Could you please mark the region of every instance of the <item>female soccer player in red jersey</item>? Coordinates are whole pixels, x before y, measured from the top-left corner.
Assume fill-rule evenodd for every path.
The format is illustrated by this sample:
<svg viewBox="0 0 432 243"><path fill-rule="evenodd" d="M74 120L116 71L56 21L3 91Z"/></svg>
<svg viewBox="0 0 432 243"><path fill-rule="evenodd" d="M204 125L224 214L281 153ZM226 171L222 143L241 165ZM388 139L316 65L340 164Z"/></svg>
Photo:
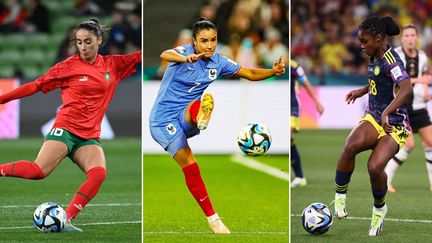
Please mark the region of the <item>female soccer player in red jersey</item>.
<svg viewBox="0 0 432 243"><path fill-rule="evenodd" d="M182 169L185 177L187 187L206 216L210 227L216 234L230 234L229 230L223 223L213 208L194 155L186 140L198 134L207 127L214 107L214 99L209 93L203 94L206 88L219 76L235 76L257 81L285 73L285 66L280 59L276 60L271 69L254 69L242 67L233 61L215 52L217 44L217 31L216 26L202 17L193 27L193 44L181 46L162 52L161 58L170 63L163 77L158 95L150 115L150 128L152 137L168 152Z"/></svg>
<svg viewBox="0 0 432 243"><path fill-rule="evenodd" d="M359 33L359 40L361 44L361 48L370 58L370 63L368 67L369 84L360 89L351 91L345 96L348 104L352 103L358 98L368 93L369 100L365 115L351 132L347 139L343 150L338 160L335 179L336 187L335 202L335 217L340 218L347 217L346 204L346 195L349 183L355 164L355 156L364 150L373 150L368 160L368 168L374 201L372 213L372 219L369 231L369 236L377 236L381 232L387 209L385 202L385 195L387 191L387 178L384 168L389 160L393 157L404 144L409 134L410 127L408 119L408 112L405 104L411 95L412 91L410 79L398 54L388 45L387 36L393 36L399 34L400 30L391 17L373 17L368 18L361 23Z"/></svg>
<svg viewBox="0 0 432 243"><path fill-rule="evenodd" d="M104 153L99 139L102 120L105 112L120 81L135 72L135 66L141 62L142 55L141 51L126 55L112 55L102 56L97 53L103 41L103 30L95 18L80 24L75 30L74 41L79 53L55 65L45 74L34 81L23 85L12 91L0 96L0 105L13 100L32 95L40 91L46 93L58 88L60 89L63 102L52 129L46 137L34 162L22 160L0 165L0 175L30 179L42 179L49 175L66 156L70 157L87 176L87 180L80 186L66 210L67 222L63 231L70 232L81 232L82 230L72 225L71 221L97 193L106 176L106 165Z"/></svg>

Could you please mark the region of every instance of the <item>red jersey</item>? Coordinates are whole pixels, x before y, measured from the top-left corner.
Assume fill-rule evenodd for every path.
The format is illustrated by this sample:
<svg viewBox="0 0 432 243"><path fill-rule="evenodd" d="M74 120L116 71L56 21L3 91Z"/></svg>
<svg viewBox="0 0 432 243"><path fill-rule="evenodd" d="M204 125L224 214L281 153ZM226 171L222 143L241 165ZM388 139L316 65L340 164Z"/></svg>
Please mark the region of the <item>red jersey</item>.
<svg viewBox="0 0 432 243"><path fill-rule="evenodd" d="M100 138L101 123L106 110L113 96L119 81L136 71L135 66L141 62L142 54L140 51L134 53L126 55L106 55L108 56L97 55L95 62L90 64L80 59L78 54L71 57L55 65L45 74L36 80L34 82L43 93L47 93L57 88L61 88L61 95L63 103L57 115L53 127L59 128L63 128L76 135L85 139Z"/></svg>

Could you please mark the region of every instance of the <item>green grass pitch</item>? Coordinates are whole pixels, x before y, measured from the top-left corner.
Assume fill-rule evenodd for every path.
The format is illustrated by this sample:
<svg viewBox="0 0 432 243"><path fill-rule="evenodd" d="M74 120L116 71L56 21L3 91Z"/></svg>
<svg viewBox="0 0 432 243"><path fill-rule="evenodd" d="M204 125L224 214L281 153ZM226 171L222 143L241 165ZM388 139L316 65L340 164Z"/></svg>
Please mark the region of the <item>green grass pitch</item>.
<svg viewBox="0 0 432 243"><path fill-rule="evenodd" d="M144 242L288 242L289 217L288 212L289 203L288 196L289 192L288 181L276 178L265 173L248 168L232 161L232 155L196 155L197 160L200 166L202 176L205 182L214 207L232 233L231 235L214 235L208 226L206 218L185 185L183 172L169 155L160 155L144 154ZM288 168L288 155L266 155L252 159L286 172Z"/></svg>
<svg viewBox="0 0 432 243"><path fill-rule="evenodd" d="M33 213L36 207L43 202L54 201L66 208L78 188L85 180L85 174L67 158L60 164L52 174L43 180L35 181L12 178L0 178L0 242L7 242L137 242L141 242L142 231L141 226L141 157L140 138L121 138L111 141L102 141L107 160L107 177L99 192L86 208L82 211L74 221L75 225L83 229L84 233L40 233L33 226ZM33 161L37 155L43 138L24 138L17 140L0 140L0 163L10 162L23 159Z"/></svg>
<svg viewBox="0 0 432 243"><path fill-rule="evenodd" d="M333 205L329 205L334 198L334 179L337 160L350 130L303 130L294 137L301 155L304 172L309 184L302 188L296 188L291 191L291 242L401 242L430 242L430 231L432 220L430 209L430 199L432 195L429 189L424 157L421 142L416 134L416 147L404 165L400 167L392 183L397 189L397 193L388 193L386 199L388 210L383 230L379 236L372 238L368 236L368 232L372 210L373 201L367 169L367 162L370 152L365 152L357 156L356 167L348 189L347 207L349 219L335 220L328 233L320 236L310 235L302 228L300 214L307 205L314 202L322 202L326 204L333 210Z"/></svg>

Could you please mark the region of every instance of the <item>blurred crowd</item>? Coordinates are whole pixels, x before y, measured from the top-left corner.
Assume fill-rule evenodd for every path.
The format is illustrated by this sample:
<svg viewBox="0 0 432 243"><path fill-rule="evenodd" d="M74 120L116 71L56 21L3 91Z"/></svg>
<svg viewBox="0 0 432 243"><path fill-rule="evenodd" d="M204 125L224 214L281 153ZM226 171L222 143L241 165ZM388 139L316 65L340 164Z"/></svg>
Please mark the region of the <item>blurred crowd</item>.
<svg viewBox="0 0 432 243"><path fill-rule="evenodd" d="M75 25L79 24L81 19L86 16L101 17L105 19L111 17L113 23L109 23L106 44L102 50L103 54L114 53L123 53L141 49L141 45L142 41L141 36L141 0L108 1L100 0L73 0L70 11L66 11L66 16L58 16L54 9L50 9L46 3L57 2L49 0L45 1L41 0L2 0L0 3L0 33L5 34L24 33L28 34L39 33L43 33L52 34L51 25L56 21L65 17L77 17ZM74 50L63 43L60 49L58 55L61 59L64 55L69 56ZM69 33L65 33L65 43L68 36ZM61 0L56 4L65 4ZM100 21L100 24L106 24Z"/></svg>
<svg viewBox="0 0 432 243"><path fill-rule="evenodd" d="M380 16L391 15L400 27L409 24L413 24L418 28L420 36L420 44L418 48L425 50L428 56L432 56L432 1L426 0L336 0L329 1L323 0L292 0L291 4L292 10L292 37L291 41L292 49L292 56L303 66L307 73L319 76L338 73L347 74L358 74L363 75L367 73L367 58L362 56L357 35L359 25L366 17L372 14ZM392 47L400 46L399 36L392 38Z"/></svg>
<svg viewBox="0 0 432 243"><path fill-rule="evenodd" d="M197 14L186 25L184 29L179 32L178 37L173 46L183 45L188 43L192 43L192 33L190 29L192 26L201 16L214 23L218 29L218 43L217 52L228 57L243 66L252 68L254 67L271 68L275 60L281 56L287 64L289 60L288 50L289 39L288 5L286 0L205 0L202 3ZM159 78L162 76L167 64L168 63L162 62L157 74Z"/></svg>

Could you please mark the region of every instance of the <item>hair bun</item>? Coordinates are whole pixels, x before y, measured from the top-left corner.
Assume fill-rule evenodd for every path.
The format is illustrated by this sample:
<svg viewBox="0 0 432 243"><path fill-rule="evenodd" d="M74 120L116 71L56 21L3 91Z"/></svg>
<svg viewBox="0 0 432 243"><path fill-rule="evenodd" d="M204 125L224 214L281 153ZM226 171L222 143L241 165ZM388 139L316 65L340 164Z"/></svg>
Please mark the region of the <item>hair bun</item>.
<svg viewBox="0 0 432 243"><path fill-rule="evenodd" d="M207 21L207 18L203 17L200 17L198 20L198 22L203 21Z"/></svg>
<svg viewBox="0 0 432 243"><path fill-rule="evenodd" d="M385 16L381 18L384 23L385 27L385 33L390 36L398 35L400 33L400 29L398 26L390 16Z"/></svg>

